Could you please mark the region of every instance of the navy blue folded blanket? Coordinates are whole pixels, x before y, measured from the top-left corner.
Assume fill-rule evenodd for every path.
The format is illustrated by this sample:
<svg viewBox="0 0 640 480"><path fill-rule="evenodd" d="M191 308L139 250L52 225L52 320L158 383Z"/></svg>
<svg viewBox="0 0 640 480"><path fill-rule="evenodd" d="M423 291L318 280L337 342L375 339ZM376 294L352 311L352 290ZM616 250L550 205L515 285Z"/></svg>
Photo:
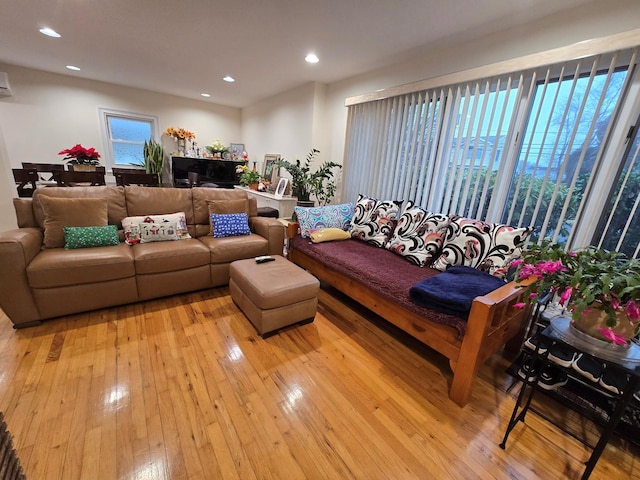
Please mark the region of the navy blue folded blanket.
<svg viewBox="0 0 640 480"><path fill-rule="evenodd" d="M412 286L409 292L410 299L415 303L423 307L467 319L470 312L471 306L474 298L488 293L504 285L506 281L471 267L461 266L452 266L442 273L424 280Z"/></svg>

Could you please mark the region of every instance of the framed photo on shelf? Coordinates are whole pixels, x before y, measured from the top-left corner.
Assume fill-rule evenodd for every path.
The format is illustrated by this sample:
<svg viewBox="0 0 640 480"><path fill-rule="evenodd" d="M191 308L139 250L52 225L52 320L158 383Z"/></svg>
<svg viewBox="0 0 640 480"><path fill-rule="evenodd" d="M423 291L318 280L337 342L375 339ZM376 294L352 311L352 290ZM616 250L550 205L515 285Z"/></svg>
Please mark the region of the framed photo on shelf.
<svg viewBox="0 0 640 480"><path fill-rule="evenodd" d="M235 143L231 143L230 148L231 160L232 160L236 161L241 159L242 153L245 149L244 144Z"/></svg>
<svg viewBox="0 0 640 480"><path fill-rule="evenodd" d="M282 177L278 182L277 186L274 193L275 198L280 199L284 196L287 189L288 183L289 182L288 178Z"/></svg>
<svg viewBox="0 0 640 480"><path fill-rule="evenodd" d="M280 154L265 154L264 160L263 171L263 178L268 181L273 185L277 182L279 175L279 169L276 165L276 163L280 158Z"/></svg>

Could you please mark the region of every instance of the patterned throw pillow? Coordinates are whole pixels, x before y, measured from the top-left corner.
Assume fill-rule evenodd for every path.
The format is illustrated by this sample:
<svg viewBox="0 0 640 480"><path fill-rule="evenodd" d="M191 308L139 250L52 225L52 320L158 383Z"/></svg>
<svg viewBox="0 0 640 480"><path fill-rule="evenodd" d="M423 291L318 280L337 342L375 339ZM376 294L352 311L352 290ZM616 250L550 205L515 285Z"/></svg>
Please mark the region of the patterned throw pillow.
<svg viewBox="0 0 640 480"><path fill-rule="evenodd" d="M432 267L442 271L452 265L463 265L473 267L499 277L504 277L512 260L520 255L520 248L534 229L529 227L517 228L505 225L488 223L465 218L455 217L450 220L441 255L434 262Z"/></svg>
<svg viewBox="0 0 640 480"><path fill-rule="evenodd" d="M354 211L354 207L352 203L346 203L348 204L330 205L319 207L314 207L308 208L296 206L294 210L297 217L300 228L301 236L304 238L308 237L312 232L321 228L339 228L343 230L348 230Z"/></svg>
<svg viewBox="0 0 640 480"><path fill-rule="evenodd" d="M63 227L65 242L64 249L73 249L95 247L115 245L119 245L118 231L116 225L108 225L104 226L74 227Z"/></svg>
<svg viewBox="0 0 640 480"><path fill-rule="evenodd" d="M382 201L360 194L354 208L354 214L351 223L350 232L352 237L366 241L380 247L384 246L393 233L395 226L399 209L402 202L386 201Z"/></svg>
<svg viewBox="0 0 640 480"><path fill-rule="evenodd" d="M173 241L181 239L175 222L164 222L162 223L140 223L139 225L140 243L145 243L167 241Z"/></svg>
<svg viewBox="0 0 640 480"><path fill-rule="evenodd" d="M122 224L124 231L125 242L130 245L140 243L140 234L139 225L142 223L153 223L174 222L178 239L187 239L191 238L188 232L186 221L186 217L184 212L178 212L173 214L138 216L127 217L122 220Z"/></svg>
<svg viewBox="0 0 640 480"><path fill-rule="evenodd" d="M422 267L428 264L438 256L443 245L443 238L450 220L448 216L440 214L433 214L425 210L409 201L403 208L402 213L398 219L396 227L391 238L386 245L386 248L404 257L410 262Z"/></svg>
<svg viewBox="0 0 640 480"><path fill-rule="evenodd" d="M211 214L211 222L213 229L213 234L214 238L220 238L233 236L250 235L251 233L248 223L248 217L246 213L235 213L233 214Z"/></svg>

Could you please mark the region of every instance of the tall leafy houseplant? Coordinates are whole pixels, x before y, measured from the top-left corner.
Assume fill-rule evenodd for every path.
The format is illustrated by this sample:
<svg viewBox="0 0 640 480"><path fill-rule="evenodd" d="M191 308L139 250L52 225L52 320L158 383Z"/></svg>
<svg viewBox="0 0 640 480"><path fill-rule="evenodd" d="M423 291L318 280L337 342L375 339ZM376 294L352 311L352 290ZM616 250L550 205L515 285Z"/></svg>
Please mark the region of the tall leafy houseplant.
<svg viewBox="0 0 640 480"><path fill-rule="evenodd" d="M311 164L320 152L313 147L303 163L299 158L294 163L281 159L275 164L279 167L283 167L292 177L291 181L293 194L297 197L299 201L309 202L312 195L316 198L320 205L326 205L333 197L337 188L333 170L335 168L341 168L341 165L334 162L323 162L315 172L311 172Z"/></svg>
<svg viewBox="0 0 640 480"><path fill-rule="evenodd" d="M163 147L152 139L145 141L143 149L144 157L144 166L146 173L149 173L157 175L159 184L162 184L162 180L164 161L164 151Z"/></svg>

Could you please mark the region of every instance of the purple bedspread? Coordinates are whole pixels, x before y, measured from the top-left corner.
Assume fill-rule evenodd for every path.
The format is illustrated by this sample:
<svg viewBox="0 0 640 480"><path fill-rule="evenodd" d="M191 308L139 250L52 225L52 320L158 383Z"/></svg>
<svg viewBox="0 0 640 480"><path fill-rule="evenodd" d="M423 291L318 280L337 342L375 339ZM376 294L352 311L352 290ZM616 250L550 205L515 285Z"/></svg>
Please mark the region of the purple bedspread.
<svg viewBox="0 0 640 480"><path fill-rule="evenodd" d="M398 304L403 308L422 316L431 321L453 327L457 330L459 338L463 337L466 326L466 320L456 316L439 312L422 307L412 302L409 297L409 291L412 286L425 279L442 273L434 269L419 267L410 263L402 257L382 248L374 246L362 241L353 239L315 244L298 235L291 240L291 248L300 251L342 274L367 286L382 297Z"/></svg>

